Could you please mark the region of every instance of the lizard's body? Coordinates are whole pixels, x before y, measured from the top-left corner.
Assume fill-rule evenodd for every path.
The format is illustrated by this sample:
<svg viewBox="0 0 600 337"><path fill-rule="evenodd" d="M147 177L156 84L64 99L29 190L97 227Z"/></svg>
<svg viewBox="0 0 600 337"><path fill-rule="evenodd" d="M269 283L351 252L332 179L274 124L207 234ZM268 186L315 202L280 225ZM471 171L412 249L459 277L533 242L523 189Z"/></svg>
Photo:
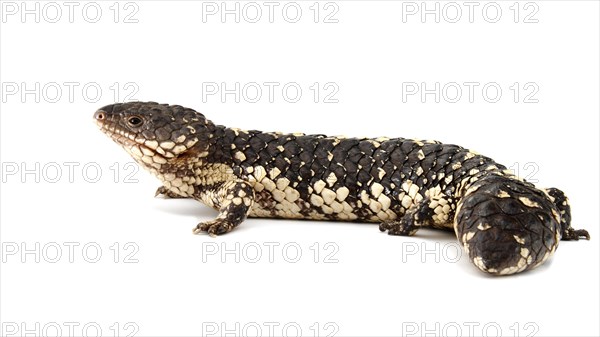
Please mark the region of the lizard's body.
<svg viewBox="0 0 600 337"><path fill-rule="evenodd" d="M495 171L499 174L509 174L503 166L498 167L489 159L457 146L443 145L436 142L386 138L368 139L329 137L317 135L268 133L217 127L215 133L223 142L219 146L223 150L217 163L208 163L204 160L194 161L194 169L179 177L164 172L179 172L182 166L163 164L154 172L169 191L178 196L198 198L211 207L215 207L213 192L205 187L234 179L246 180L254 191L254 199L248 215L254 217L299 218L303 219L378 222L393 220L427 197L438 201L434 208L437 226L452 229L451 212L455 205L453 199L466 184L476 178L475 171ZM198 183L199 176L206 178L206 182ZM401 166L394 165L391 161L402 162Z"/></svg>
<svg viewBox="0 0 600 337"><path fill-rule="evenodd" d="M399 138L360 139L314 135L269 133L228 128L214 124L192 109L149 102L118 104L101 108L95 115L99 125L131 154L136 160L159 178L163 184L156 192L167 196L194 198L220 211L218 219L198 224L194 233L205 232L216 235L229 232L248 216L299 219L380 222L380 229L390 234L413 235L419 227L432 227L454 230L473 261L481 270L495 274L510 274L532 268L544 262L556 249L560 239L577 239L581 236L588 237L587 232L573 230L570 226L570 210L567 199L559 189L541 190L515 176L503 166L489 158L455 145Z"/></svg>

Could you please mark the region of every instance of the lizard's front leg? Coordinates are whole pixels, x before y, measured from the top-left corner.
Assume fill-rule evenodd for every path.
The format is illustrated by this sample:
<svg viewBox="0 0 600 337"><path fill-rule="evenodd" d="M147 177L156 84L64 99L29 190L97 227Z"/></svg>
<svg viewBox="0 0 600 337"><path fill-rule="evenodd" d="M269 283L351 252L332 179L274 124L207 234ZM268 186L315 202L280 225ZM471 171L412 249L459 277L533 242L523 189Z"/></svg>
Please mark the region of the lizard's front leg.
<svg viewBox="0 0 600 337"><path fill-rule="evenodd" d="M204 191L196 199L205 203L219 210L219 214L216 219L209 221L199 223L193 230L194 235L205 232L213 236L223 234L229 232L245 220L251 208L254 198L254 193L252 188L249 183L239 179L225 182Z"/></svg>

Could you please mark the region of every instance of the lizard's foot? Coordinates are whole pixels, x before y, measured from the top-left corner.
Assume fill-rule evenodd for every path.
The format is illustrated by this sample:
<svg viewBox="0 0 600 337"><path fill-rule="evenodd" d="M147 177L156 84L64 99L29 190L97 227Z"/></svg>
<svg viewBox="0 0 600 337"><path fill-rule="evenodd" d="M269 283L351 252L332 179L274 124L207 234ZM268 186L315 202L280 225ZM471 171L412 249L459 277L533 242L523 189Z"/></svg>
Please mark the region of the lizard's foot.
<svg viewBox="0 0 600 337"><path fill-rule="evenodd" d="M217 219L213 220L199 223L193 230L193 234L200 234L204 232L209 234L211 236L216 236L224 234L230 232L235 226L222 219Z"/></svg>
<svg viewBox="0 0 600 337"><path fill-rule="evenodd" d="M412 217L404 217L400 220L392 221L382 222L379 227L379 231L383 232L387 231L389 235L410 236L414 235L418 231L419 227L413 224Z"/></svg>
<svg viewBox="0 0 600 337"><path fill-rule="evenodd" d="M587 230L576 230L572 228L568 228L564 233L562 237L562 240L573 240L577 241L581 238L585 238L586 240L590 240L590 236Z"/></svg>
<svg viewBox="0 0 600 337"><path fill-rule="evenodd" d="M248 213L253 202L254 194L250 184L240 180L232 180L224 183L212 190L211 196L219 196L212 203L220 205L220 213L216 219L198 224L193 231L194 234L205 232L212 236L222 235L231 231L246 219Z"/></svg>
<svg viewBox="0 0 600 337"><path fill-rule="evenodd" d="M379 229L383 232L387 230L389 235L410 236L414 235L420 227L426 226L435 222L434 215L434 209L430 207L430 199L426 198L410 209L400 218L396 220L387 221L380 224ZM441 207L437 201L435 205ZM447 204L448 202L443 203Z"/></svg>
<svg viewBox="0 0 600 337"><path fill-rule="evenodd" d="M561 234L561 240L572 240L577 241L581 238L585 238L586 240L590 240L590 235L585 229L577 230L571 227L571 208L569 202L569 200L564 193L564 192L556 188L548 188L544 190L548 196L551 202L557 207L560 214Z"/></svg>
<svg viewBox="0 0 600 337"><path fill-rule="evenodd" d="M160 186L156 191L155 193L155 197L161 195L162 195L166 198L186 198L186 197L179 195L171 191L165 187L164 186Z"/></svg>

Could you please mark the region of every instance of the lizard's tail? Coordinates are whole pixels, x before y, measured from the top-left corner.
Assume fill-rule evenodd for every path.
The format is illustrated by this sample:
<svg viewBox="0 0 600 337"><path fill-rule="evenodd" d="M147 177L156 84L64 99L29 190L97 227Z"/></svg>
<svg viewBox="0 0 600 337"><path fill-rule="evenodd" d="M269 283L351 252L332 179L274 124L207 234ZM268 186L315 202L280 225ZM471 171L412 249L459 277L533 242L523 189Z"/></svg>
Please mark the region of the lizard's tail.
<svg viewBox="0 0 600 337"><path fill-rule="evenodd" d="M570 210L567 203L561 204L566 199L560 190L550 189L543 191L528 183L509 177L498 175L489 175L471 184L458 204L454 224L456 235L473 263L481 270L490 274L505 275L517 273L537 267L547 260L555 251L561 238L566 239L582 236L589 238L586 230L575 231L570 226Z"/></svg>

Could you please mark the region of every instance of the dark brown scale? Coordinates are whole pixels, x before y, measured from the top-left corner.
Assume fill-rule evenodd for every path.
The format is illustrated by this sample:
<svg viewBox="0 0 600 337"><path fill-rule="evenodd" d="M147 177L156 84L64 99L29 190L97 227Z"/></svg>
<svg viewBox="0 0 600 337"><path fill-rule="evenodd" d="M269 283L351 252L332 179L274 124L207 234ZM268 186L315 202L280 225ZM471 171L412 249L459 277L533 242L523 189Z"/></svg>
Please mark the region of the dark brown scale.
<svg viewBox="0 0 600 337"><path fill-rule="evenodd" d="M246 149L249 145L250 147L249 140L251 137L251 133L241 132L234 138L233 144L237 147L236 148L241 150Z"/></svg>
<svg viewBox="0 0 600 337"><path fill-rule="evenodd" d="M295 141L289 141L284 144L285 154L290 157L294 156L294 157L301 153L301 149L298 143L295 139L295 137L294 137L290 140L294 140Z"/></svg>
<svg viewBox="0 0 600 337"><path fill-rule="evenodd" d="M421 162L421 166L424 170L425 174L428 174L435 166L437 162L439 154L442 150L443 146L439 144L435 144L433 145L424 147L424 151L425 158Z"/></svg>
<svg viewBox="0 0 600 337"><path fill-rule="evenodd" d="M257 153L264 149L267 145L267 143L260 137L253 135L249 140L249 144L252 149Z"/></svg>
<svg viewBox="0 0 600 337"><path fill-rule="evenodd" d="M372 156L373 153L375 149L372 143L366 140L361 140L358 145L359 148L361 152L368 156Z"/></svg>
<svg viewBox="0 0 600 337"><path fill-rule="evenodd" d="M390 158L391 162L395 164L397 166L401 166L401 164L405 162L407 158L406 159L406 154L403 152L401 147L395 147L393 151L390 154Z"/></svg>
<svg viewBox="0 0 600 337"><path fill-rule="evenodd" d="M377 167L382 167L387 159L389 158L389 153L380 147L375 150L372 156L374 163Z"/></svg>

